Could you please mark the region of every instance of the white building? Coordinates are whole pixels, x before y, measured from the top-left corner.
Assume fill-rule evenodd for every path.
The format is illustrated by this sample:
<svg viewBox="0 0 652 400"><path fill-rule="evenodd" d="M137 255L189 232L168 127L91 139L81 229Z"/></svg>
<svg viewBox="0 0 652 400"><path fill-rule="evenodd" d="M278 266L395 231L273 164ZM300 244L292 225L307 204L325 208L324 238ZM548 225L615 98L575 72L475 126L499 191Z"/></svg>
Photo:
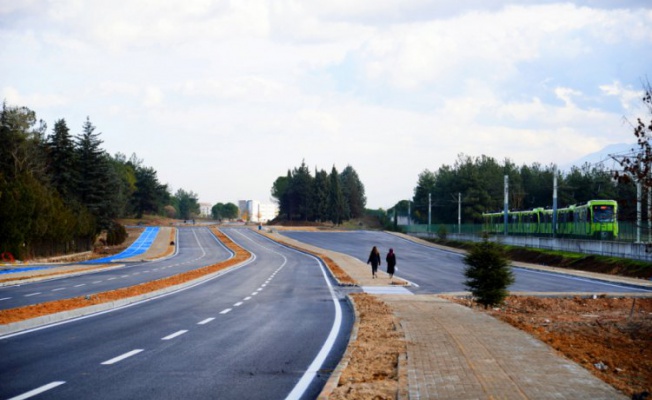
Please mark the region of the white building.
<svg viewBox="0 0 652 400"><path fill-rule="evenodd" d="M248 222L265 223L275 218L279 214L278 205L271 203L261 203L256 200L239 200L238 205L240 213L240 218Z"/></svg>
<svg viewBox="0 0 652 400"><path fill-rule="evenodd" d="M209 203L201 202L199 203L200 211L200 217L206 218L210 218L211 217L212 205Z"/></svg>

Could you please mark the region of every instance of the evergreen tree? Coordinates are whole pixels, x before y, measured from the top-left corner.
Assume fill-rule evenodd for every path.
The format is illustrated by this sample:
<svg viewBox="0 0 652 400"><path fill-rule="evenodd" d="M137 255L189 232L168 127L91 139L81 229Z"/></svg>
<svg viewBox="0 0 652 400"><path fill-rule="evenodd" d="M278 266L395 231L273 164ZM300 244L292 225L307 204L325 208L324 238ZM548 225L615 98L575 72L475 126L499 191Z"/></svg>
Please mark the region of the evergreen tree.
<svg viewBox="0 0 652 400"><path fill-rule="evenodd" d="M110 207L109 190L107 183L113 180L110 174L110 167L105 151L100 147L103 142L99 139L100 133L95 133L95 128L87 117L82 129L82 133L76 137L77 141L76 146L77 171L79 178L77 188L77 192L80 202L94 215L97 220L99 229L107 229L110 225L111 219L106 213L106 209Z"/></svg>
<svg viewBox="0 0 652 400"><path fill-rule="evenodd" d="M75 150L75 144L64 119L56 120L52 135L48 137L47 143L48 153L48 171L50 175L51 182L53 186L70 205L76 198L76 190L78 186L78 179L76 167Z"/></svg>
<svg viewBox="0 0 652 400"><path fill-rule="evenodd" d="M292 179L290 183L290 195L295 206L296 213L298 214L299 218L307 221L312 211L312 202L313 178L311 175L309 170L304 161L301 164L298 168L295 168L292 174Z"/></svg>
<svg viewBox="0 0 652 400"><path fill-rule="evenodd" d="M318 221L325 221L329 219L329 180L328 173L324 170L317 171L316 169L315 174L312 196L313 214L314 219Z"/></svg>
<svg viewBox="0 0 652 400"><path fill-rule="evenodd" d="M343 220L345 211L344 202L344 197L340 185L340 178L337 169L333 166L329 179L330 183L329 188L329 212L330 220L336 225L341 224Z"/></svg>
<svg viewBox="0 0 652 400"><path fill-rule="evenodd" d="M466 279L465 284L469 289L475 298L477 302L485 306L485 308L501 303L508 294L507 287L514 282L514 278L509 266L509 263L502 251L497 244L490 242L485 238L482 242L475 244L468 254L464 257L464 262L467 266L464 272Z"/></svg>
<svg viewBox="0 0 652 400"><path fill-rule="evenodd" d="M340 175L341 187L346 207L345 208L345 215L346 219L353 218L361 218L364 214L366 203L365 189L355 169L349 165L344 169Z"/></svg>
<svg viewBox="0 0 652 400"><path fill-rule="evenodd" d="M135 213L137 218L142 218L143 214L148 213L155 214L165 206L169 200L169 194L167 185L162 185L158 180L156 170L150 167L139 166L135 168L136 189L131 198L132 207Z"/></svg>

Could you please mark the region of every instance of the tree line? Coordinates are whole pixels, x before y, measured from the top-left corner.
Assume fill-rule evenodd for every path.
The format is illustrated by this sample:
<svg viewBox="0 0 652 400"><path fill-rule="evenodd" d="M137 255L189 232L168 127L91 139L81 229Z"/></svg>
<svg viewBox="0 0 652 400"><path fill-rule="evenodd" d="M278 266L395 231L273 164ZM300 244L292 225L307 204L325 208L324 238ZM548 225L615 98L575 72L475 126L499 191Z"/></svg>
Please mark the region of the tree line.
<svg viewBox="0 0 652 400"><path fill-rule="evenodd" d="M314 177L303 160L301 165L288 171L285 176L279 176L273 184L271 191L272 195L279 204L279 216L288 221L304 221L323 222L330 221L337 225L347 220L362 217L365 212L366 199L364 186L354 168L349 165L339 174L334 165L329 173L315 168Z"/></svg>
<svg viewBox="0 0 652 400"><path fill-rule="evenodd" d="M413 220L418 223L427 223L429 203L431 208L431 223L436 224L457 224L459 200L463 223L482 223L482 213L502 211L504 206L504 176L508 176L508 200L510 210L527 210L540 207L553 208L553 181L556 174L558 185L558 207L580 204L595 199L613 199L619 201L619 215L621 219L632 219L635 214L636 188L630 183L614 180L613 172L607 169L603 164L575 166L567 172L561 172L554 163L546 166L536 163L518 166L508 159L500 162L493 158L485 155L476 157L460 154L453 165L444 165L434 171L425 169L419 176L410 205L407 199L396 204L388 213L392 215L395 210L398 215L406 215L410 209Z"/></svg>
<svg viewBox="0 0 652 400"><path fill-rule="evenodd" d="M0 118L0 246L0 252L9 252L18 258L45 256L90 250L100 232L119 229L115 219L131 216L140 218L145 214L158 214L187 219L200 211L196 193L179 189L173 196L168 186L159 182L156 170L146 166L134 154L129 158L122 154L110 155L103 149L99 133L88 117L82 125L81 132L73 136L65 119L58 119L49 134L45 121L37 120L35 112L26 107L9 106L3 102Z"/></svg>

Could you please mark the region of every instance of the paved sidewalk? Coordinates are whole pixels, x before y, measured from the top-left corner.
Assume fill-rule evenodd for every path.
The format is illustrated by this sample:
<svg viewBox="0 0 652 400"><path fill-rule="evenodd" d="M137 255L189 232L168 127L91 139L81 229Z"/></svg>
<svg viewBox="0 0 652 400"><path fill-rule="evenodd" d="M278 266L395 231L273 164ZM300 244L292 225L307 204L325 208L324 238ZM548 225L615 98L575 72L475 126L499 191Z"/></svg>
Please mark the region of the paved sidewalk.
<svg viewBox="0 0 652 400"><path fill-rule="evenodd" d="M559 355L552 349L534 337L490 316L431 295L383 295L379 297L393 309L406 335L409 399L622 399L627 398L577 364Z"/></svg>

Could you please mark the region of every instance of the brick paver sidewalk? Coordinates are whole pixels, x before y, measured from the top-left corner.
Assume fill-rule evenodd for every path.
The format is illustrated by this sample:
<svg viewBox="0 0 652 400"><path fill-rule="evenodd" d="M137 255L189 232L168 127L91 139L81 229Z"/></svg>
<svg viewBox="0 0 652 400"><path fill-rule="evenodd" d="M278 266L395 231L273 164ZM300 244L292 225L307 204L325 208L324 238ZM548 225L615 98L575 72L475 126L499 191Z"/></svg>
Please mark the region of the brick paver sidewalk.
<svg viewBox="0 0 652 400"><path fill-rule="evenodd" d="M558 354L536 338L488 315L431 295L381 295L382 299L393 309L405 333L407 342L408 385L409 399L609 399L623 399L627 398L580 366Z"/></svg>

